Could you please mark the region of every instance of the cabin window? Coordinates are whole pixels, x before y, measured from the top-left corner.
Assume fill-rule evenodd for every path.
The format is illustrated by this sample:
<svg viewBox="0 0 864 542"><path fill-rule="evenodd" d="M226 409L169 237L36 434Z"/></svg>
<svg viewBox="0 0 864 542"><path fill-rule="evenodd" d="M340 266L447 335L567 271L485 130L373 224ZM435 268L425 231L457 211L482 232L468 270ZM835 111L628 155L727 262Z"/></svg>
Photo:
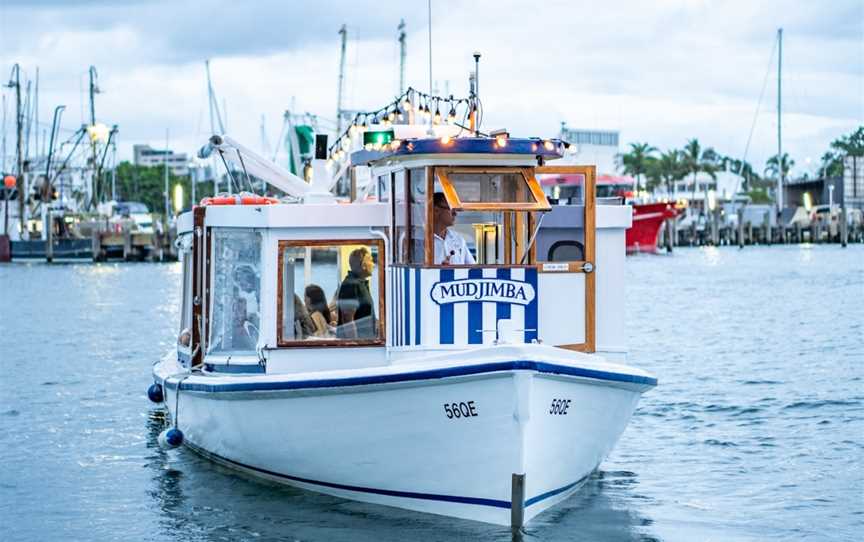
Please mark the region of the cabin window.
<svg viewBox="0 0 864 542"><path fill-rule="evenodd" d="M177 242L181 261L183 277L181 296L181 303L180 326L178 334L178 350L186 353L190 353L190 348L192 336L192 282L193 274L192 270L193 266L191 247L192 239L192 234L184 234L179 237Z"/></svg>
<svg viewBox="0 0 864 542"><path fill-rule="evenodd" d="M384 300L383 296L384 244L380 239L363 240L301 241L279 241L279 278L277 318L277 342L279 346L343 346L380 345L384 343Z"/></svg>
<svg viewBox="0 0 864 542"><path fill-rule="evenodd" d="M377 197L378 201L383 202L390 202L390 175L388 174L386 175L379 175L377 178Z"/></svg>
<svg viewBox="0 0 864 542"><path fill-rule="evenodd" d="M409 236L408 263L421 264L425 262L425 236L427 199L426 188L427 182L426 178L427 172L426 168L414 168L409 170Z"/></svg>
<svg viewBox="0 0 864 542"><path fill-rule="evenodd" d="M255 350L259 338L260 320L261 233L255 231L238 229L214 229L213 238L213 303L208 352L247 352Z"/></svg>
<svg viewBox="0 0 864 542"><path fill-rule="evenodd" d="M462 210L480 210L499 209L540 211L549 209L549 204L539 184L530 171L523 168L435 168L445 195L452 208Z"/></svg>

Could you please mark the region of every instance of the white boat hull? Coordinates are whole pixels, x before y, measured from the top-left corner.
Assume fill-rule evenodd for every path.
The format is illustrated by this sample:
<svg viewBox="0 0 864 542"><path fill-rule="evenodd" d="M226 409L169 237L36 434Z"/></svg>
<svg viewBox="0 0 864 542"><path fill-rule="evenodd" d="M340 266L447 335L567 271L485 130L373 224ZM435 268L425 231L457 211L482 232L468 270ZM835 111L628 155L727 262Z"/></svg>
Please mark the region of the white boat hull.
<svg viewBox="0 0 864 542"><path fill-rule="evenodd" d="M155 380L165 382L166 402L172 417L179 413L177 423L190 447L222 463L280 482L350 499L504 525L520 524L575 492L611 450L625 428L643 391L656 385L656 380L634 369L608 365L581 364L573 360L596 358L580 354L557 355L551 362L525 356L530 346L495 351L479 362L476 351L470 353L471 362L412 365L297 375L191 375L182 380L179 403L176 396L179 366L169 359L155 366Z"/></svg>

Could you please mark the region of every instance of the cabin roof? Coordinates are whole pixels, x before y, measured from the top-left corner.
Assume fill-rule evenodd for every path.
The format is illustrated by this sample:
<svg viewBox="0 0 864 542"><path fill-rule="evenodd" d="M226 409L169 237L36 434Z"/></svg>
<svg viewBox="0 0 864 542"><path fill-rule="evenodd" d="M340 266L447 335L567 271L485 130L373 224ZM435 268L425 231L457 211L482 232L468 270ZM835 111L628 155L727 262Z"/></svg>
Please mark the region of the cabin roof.
<svg viewBox="0 0 864 542"><path fill-rule="evenodd" d="M444 159L453 155L473 155L479 157L541 157L545 160L552 160L562 158L564 150L564 143L558 139L546 140L539 138L506 138L501 146L496 138L460 137L446 141L441 138L426 138L399 140L398 145L389 145L381 150L360 150L351 154L351 165L373 165L377 162L387 159L400 158L404 161L421 156L425 159L440 157Z"/></svg>

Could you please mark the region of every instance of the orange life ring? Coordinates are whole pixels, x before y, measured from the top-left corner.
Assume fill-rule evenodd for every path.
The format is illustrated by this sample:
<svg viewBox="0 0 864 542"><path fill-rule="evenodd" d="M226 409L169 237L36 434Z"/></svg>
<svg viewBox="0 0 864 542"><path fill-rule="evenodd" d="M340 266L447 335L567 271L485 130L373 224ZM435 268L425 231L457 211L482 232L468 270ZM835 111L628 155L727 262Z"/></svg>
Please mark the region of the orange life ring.
<svg viewBox="0 0 864 542"><path fill-rule="evenodd" d="M225 196L219 196L207 197L201 200L201 206L218 205L270 205L279 203L278 198L272 197L252 195L227 195Z"/></svg>

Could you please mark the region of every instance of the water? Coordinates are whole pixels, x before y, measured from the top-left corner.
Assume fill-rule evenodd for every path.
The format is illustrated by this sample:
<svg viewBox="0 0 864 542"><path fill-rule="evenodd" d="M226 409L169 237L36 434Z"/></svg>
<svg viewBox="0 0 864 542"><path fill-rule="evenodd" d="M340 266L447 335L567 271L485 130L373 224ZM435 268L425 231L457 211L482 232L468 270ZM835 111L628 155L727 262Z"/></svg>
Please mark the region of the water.
<svg viewBox="0 0 864 542"><path fill-rule="evenodd" d="M864 245L837 246L700 249L683 249L670 256L628 258L628 326L631 333L631 362L657 374L661 385L647 395L611 457L577 495L530 523L523 540L859 540L864 533ZM0 540L305 540L511 540L510 529L351 502L249 479L207 461L184 449L164 453L155 443L163 421L144 396L151 364L174 343L179 302L179 265L12 265L0 265Z"/></svg>

